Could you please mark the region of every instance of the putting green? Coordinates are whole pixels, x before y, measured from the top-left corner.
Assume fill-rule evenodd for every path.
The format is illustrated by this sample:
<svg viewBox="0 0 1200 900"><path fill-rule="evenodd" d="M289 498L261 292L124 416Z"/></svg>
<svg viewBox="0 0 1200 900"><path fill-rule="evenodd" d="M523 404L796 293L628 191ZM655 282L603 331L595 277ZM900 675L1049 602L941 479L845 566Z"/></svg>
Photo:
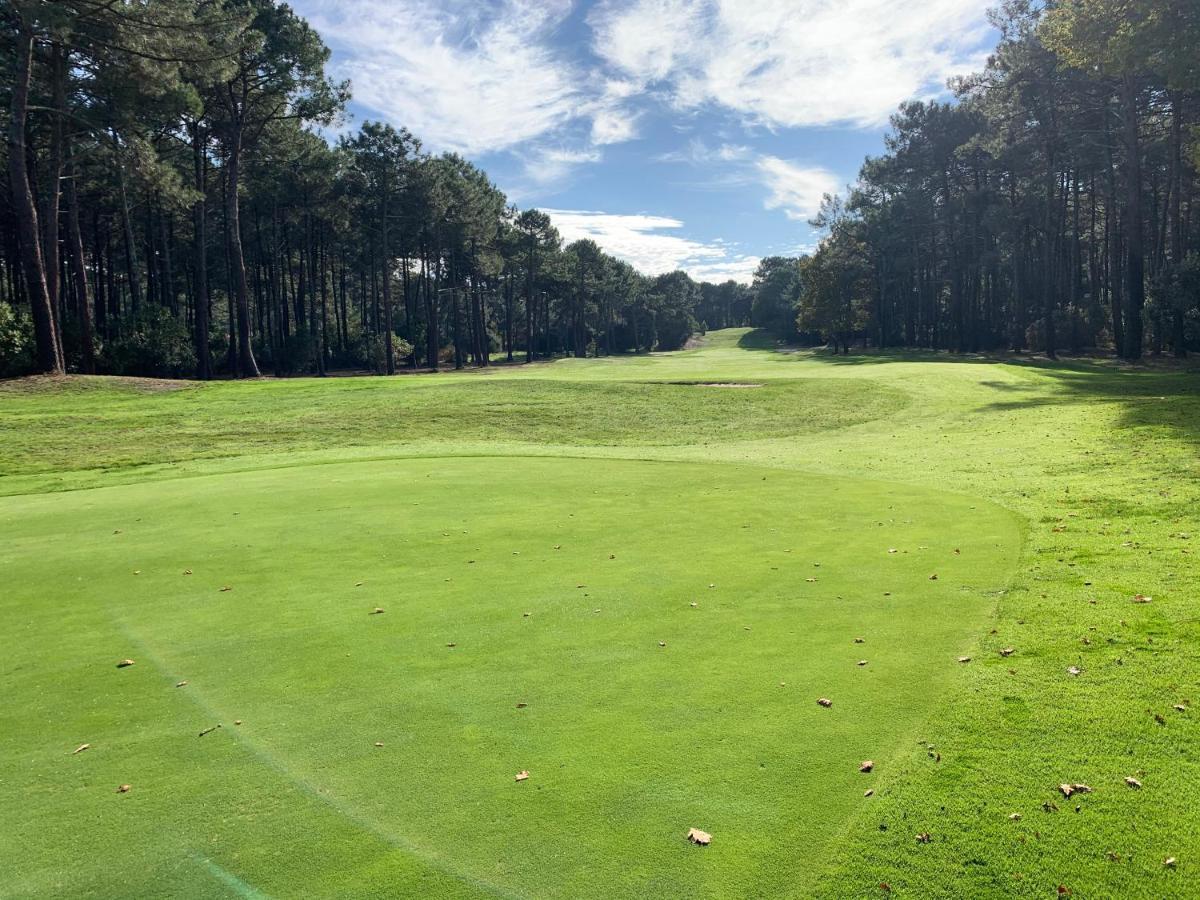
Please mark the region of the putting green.
<svg viewBox="0 0 1200 900"><path fill-rule="evenodd" d="M396 460L269 470L0 499L5 701L0 717L3 889L9 895L456 896L807 895L824 851L889 776L890 760L908 752L993 611L1020 549L1017 517L982 501L918 487L721 464L487 457ZM684 841L689 826L714 834L707 849Z"/></svg>

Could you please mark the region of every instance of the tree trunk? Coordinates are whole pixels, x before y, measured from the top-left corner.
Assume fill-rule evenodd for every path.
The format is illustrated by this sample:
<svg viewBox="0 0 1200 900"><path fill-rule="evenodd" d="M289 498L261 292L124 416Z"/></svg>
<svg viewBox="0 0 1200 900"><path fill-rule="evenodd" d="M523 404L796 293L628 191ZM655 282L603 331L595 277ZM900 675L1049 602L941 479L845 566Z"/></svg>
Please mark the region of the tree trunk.
<svg viewBox="0 0 1200 900"><path fill-rule="evenodd" d="M41 248L36 207L28 177L25 134L28 105L28 95L32 72L33 34L26 22L18 18L15 38L16 48L9 127L8 156L11 192L16 214L21 263L34 321L38 370L47 374L63 374L65 367L57 335Z"/></svg>
<svg viewBox="0 0 1200 900"><path fill-rule="evenodd" d="M80 226L77 172L72 163L66 182L66 189L68 209L68 254L74 282L76 316L79 323L80 361L81 371L86 374L95 374L95 364L92 319L88 293L88 282Z"/></svg>
<svg viewBox="0 0 1200 900"><path fill-rule="evenodd" d="M1123 138L1125 146L1126 202L1125 228L1126 232L1126 312L1124 357L1130 361L1141 358L1143 341L1143 312L1145 299L1142 203L1142 173L1136 86L1133 75L1127 74L1122 78L1121 91L1123 110Z"/></svg>
<svg viewBox="0 0 1200 900"><path fill-rule="evenodd" d="M227 164L228 170L226 205L226 214L229 225L228 239L231 270L235 300L238 353L238 376L243 377L260 377L260 372L255 360L251 343L248 286L240 229L238 190L240 175L242 132L240 123L235 123L232 128Z"/></svg>

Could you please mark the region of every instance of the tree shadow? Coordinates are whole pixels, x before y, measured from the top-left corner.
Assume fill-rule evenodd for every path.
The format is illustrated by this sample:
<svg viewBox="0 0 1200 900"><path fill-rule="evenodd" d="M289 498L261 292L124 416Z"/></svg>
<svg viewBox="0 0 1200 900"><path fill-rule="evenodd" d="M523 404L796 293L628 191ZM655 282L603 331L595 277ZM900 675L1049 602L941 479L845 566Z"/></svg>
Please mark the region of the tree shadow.
<svg viewBox="0 0 1200 900"><path fill-rule="evenodd" d="M766 328L752 328L741 336L737 342L737 348L755 351L775 351L793 348Z"/></svg>

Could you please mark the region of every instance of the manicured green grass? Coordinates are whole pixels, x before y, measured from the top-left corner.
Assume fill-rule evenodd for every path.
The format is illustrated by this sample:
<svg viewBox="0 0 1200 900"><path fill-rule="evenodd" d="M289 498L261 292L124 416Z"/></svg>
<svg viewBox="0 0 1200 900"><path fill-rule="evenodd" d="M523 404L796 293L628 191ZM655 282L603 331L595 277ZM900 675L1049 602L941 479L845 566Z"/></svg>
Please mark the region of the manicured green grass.
<svg viewBox="0 0 1200 900"><path fill-rule="evenodd" d="M0 387L1 626L9 641L0 682L1 894L19 896L885 896L1029 896L1194 896L1200 888L1200 744L1191 703L1200 689L1195 546L1200 407L1196 374L914 355L848 357L776 352L760 335L719 331L700 350L625 359L569 361L479 375L217 384L164 392L98 381ZM1064 800L1059 783L1087 782L1093 793ZM685 842L689 826L714 834L706 849ZM670 382L752 382L764 387L731 389Z"/></svg>

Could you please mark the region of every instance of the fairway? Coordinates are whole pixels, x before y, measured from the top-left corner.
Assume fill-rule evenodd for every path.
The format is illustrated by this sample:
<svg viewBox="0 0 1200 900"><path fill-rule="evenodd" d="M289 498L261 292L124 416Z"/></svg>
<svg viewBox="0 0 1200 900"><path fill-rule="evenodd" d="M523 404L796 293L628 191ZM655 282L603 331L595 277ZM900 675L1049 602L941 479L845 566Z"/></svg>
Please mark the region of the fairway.
<svg viewBox="0 0 1200 900"><path fill-rule="evenodd" d="M564 362L473 376L221 383L163 392L151 383L10 383L0 412L8 445L1 484L4 655L0 790L9 825L0 836L4 896L698 896L879 896L881 881L902 896L1044 894L1058 882L1124 884L1126 896L1162 896L1189 871L1162 868L1161 856L1195 847L1192 717L1170 710L1195 690L1186 574L1194 570L1183 510L1193 499L1192 375L1121 374L1096 366L1038 368L965 359L867 356L850 365L819 354L782 352L741 330L713 333L699 350L624 359ZM657 443L611 398L658 396L685 396ZM1108 468L1105 460L1133 434L1162 476ZM268 443L237 456L222 435L257 428ZM1093 784L1078 813L1056 791L1068 779ZM518 403L522 421L470 417L491 397L496 408ZM318 438L285 425L291 415L331 422ZM555 445L540 436L559 418L577 438ZM758 424L740 436L736 424L748 402ZM714 835L708 848L686 842L689 827ZM690 434L694 401L711 424ZM89 392L95 419L70 411ZM1120 783L1136 771L1147 786L1136 793ZM726 391L697 382L764 384ZM1156 726L1148 705L1174 716ZM1142 589L1154 604L1128 603Z"/></svg>

